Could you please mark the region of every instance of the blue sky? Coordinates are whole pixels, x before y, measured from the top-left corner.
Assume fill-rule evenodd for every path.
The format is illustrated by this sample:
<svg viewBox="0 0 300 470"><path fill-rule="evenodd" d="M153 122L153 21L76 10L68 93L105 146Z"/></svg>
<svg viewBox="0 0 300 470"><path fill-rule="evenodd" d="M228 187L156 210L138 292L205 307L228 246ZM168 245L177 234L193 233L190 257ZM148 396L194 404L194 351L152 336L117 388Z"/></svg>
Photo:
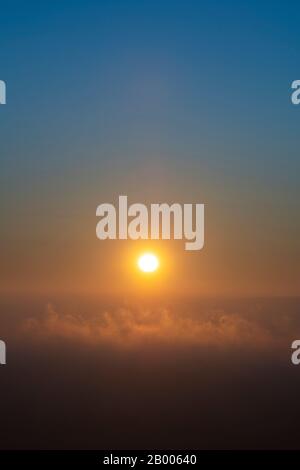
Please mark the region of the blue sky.
<svg viewBox="0 0 300 470"><path fill-rule="evenodd" d="M297 2L234 2L130 1L25 1L1 2L0 27L0 78L7 82L7 106L0 109L1 204L6 222L3 236L9 238L20 231L13 219L26 216L35 220L26 236L33 239L39 238L45 215L56 225L67 214L80 220L93 214L96 205L123 192L139 199L199 200L208 203L215 229L219 234L227 218L258 230L257 237L276 238L278 206L291 248L296 241L295 213L298 209L299 191L298 131L300 109L290 103L290 83L299 76L300 32L299 28L300 8ZM256 227L264 221L265 210L273 221L262 232Z"/></svg>

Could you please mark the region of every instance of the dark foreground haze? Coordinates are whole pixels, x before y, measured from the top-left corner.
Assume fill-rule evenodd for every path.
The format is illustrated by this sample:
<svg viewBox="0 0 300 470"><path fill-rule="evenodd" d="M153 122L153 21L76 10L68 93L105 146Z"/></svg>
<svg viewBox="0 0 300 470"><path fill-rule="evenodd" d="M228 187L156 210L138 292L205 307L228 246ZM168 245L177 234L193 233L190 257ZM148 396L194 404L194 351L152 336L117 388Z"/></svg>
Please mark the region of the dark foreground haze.
<svg viewBox="0 0 300 470"><path fill-rule="evenodd" d="M117 303L107 301L79 299L57 299L1 298L0 337L7 343L7 365L0 368L0 440L2 449L183 449L300 448L300 402L299 398L300 368L291 364L291 342L300 337L299 299L205 300L190 302L129 302L124 300Z"/></svg>

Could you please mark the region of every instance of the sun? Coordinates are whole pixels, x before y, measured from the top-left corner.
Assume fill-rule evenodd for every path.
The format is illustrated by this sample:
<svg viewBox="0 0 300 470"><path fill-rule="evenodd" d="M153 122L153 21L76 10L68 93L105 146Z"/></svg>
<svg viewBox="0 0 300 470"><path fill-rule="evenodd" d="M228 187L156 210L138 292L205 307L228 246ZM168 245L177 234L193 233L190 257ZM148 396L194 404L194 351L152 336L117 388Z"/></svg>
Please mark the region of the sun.
<svg viewBox="0 0 300 470"><path fill-rule="evenodd" d="M138 266L140 270L146 273L150 273L155 271L158 269L159 265L159 260L157 256L152 253L146 253L142 255L141 255L138 260Z"/></svg>

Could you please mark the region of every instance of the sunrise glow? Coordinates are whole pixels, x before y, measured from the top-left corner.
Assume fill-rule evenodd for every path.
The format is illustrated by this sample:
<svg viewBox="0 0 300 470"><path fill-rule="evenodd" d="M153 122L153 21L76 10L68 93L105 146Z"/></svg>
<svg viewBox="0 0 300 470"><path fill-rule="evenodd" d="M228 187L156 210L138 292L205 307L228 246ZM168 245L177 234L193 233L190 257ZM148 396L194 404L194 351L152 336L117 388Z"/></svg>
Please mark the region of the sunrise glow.
<svg viewBox="0 0 300 470"><path fill-rule="evenodd" d="M138 262L138 266L140 270L144 272L149 273L153 272L157 270L159 266L159 262L158 257L151 253L146 253L139 257Z"/></svg>

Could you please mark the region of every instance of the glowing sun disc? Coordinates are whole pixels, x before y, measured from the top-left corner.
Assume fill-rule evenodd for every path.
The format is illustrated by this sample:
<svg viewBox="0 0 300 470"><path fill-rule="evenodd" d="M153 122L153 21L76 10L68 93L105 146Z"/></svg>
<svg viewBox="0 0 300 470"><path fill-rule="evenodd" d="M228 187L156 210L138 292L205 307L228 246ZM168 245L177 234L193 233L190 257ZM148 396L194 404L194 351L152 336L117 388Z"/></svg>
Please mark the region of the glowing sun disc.
<svg viewBox="0 0 300 470"><path fill-rule="evenodd" d="M146 253L138 258L138 266L140 270L147 273L156 271L159 266L159 261L157 257L154 254L150 253Z"/></svg>

